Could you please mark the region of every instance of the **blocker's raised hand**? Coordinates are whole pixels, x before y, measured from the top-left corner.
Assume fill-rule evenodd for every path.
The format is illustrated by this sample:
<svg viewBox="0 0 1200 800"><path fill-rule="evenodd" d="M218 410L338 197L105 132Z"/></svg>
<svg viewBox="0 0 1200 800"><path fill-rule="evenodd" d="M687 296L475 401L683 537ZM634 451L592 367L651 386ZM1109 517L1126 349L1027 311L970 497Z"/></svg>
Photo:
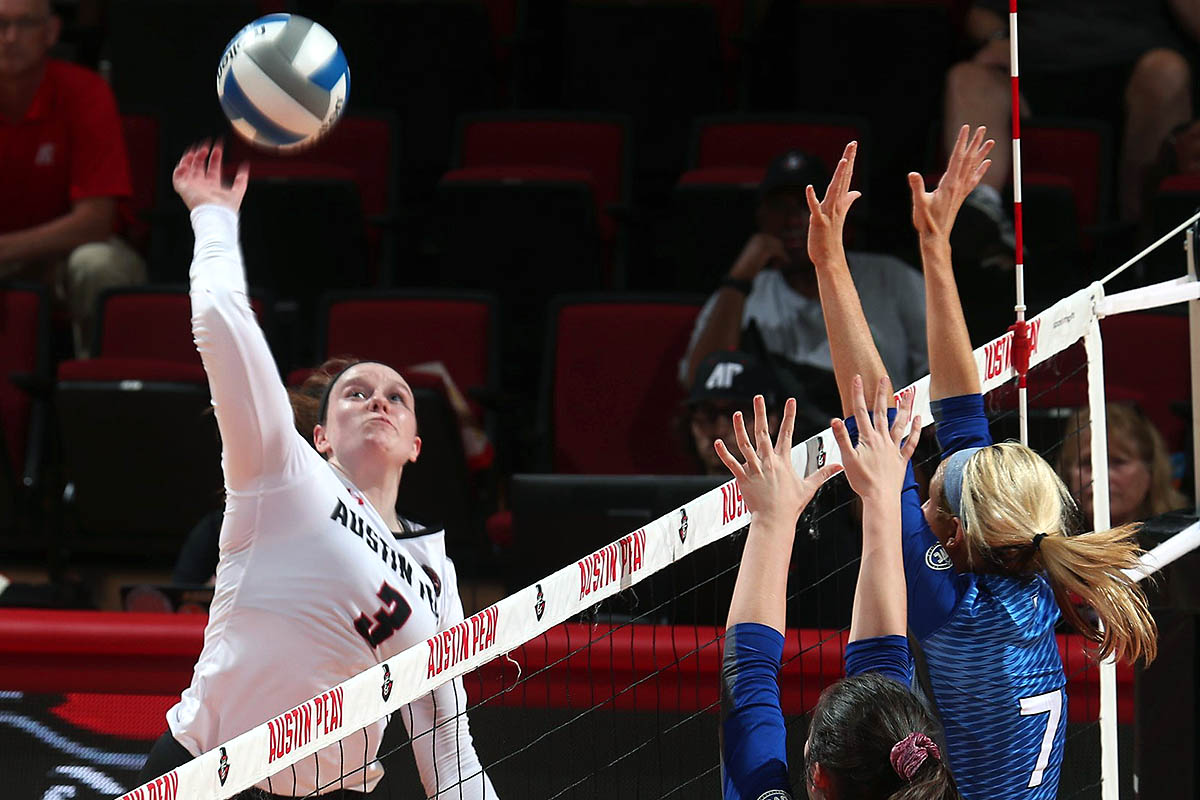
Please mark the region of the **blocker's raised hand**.
<svg viewBox="0 0 1200 800"><path fill-rule="evenodd" d="M752 448L741 411L734 413L733 420L734 433L741 452L746 458L745 464L739 463L720 438L713 443L718 455L736 479L746 505L756 518L773 517L786 524L792 525L823 483L842 469L836 464L827 465L803 479L793 469L790 455L797 402L791 397L786 402L777 441L773 444L769 435L765 402L761 394L754 398L756 448Z"/></svg>
<svg viewBox="0 0 1200 800"><path fill-rule="evenodd" d="M806 196L810 214L807 248L809 256L815 266L821 267L837 254L841 253L845 218L852 204L861 196L860 192L850 190L858 143L852 140L846 146L829 184L823 200L818 201L814 187L806 186Z"/></svg>
<svg viewBox="0 0 1200 800"><path fill-rule="evenodd" d="M881 499L898 497L902 488L907 465L918 444L921 428L920 416L913 418L912 428L907 441L902 444L905 428L912 414L915 393L909 393L898 408L893 424L889 427L886 412L891 389L886 378L882 378L877 386L873 419L868 416L862 378L856 374L853 384L853 402L859 433L857 446L852 446L847 428L842 420L833 420L833 433L841 451L844 470L851 487L860 497L874 496Z"/></svg>
<svg viewBox="0 0 1200 800"><path fill-rule="evenodd" d="M219 142L212 146L206 141L187 149L175 167L172 177L173 186L189 210L204 204L215 204L227 207L235 211L239 209L248 184L249 166L244 163L239 166L231 186L226 187L223 182L222 175L223 145Z"/></svg>
<svg viewBox="0 0 1200 800"><path fill-rule="evenodd" d="M914 172L908 175L913 201L913 224L919 235L927 236L949 236L958 212L967 196L976 188L991 164L987 156L996 144L992 139L984 140L986 128L981 125L971 137L970 126L965 124L960 131L949 159L946 170L934 191L927 192L921 175Z"/></svg>

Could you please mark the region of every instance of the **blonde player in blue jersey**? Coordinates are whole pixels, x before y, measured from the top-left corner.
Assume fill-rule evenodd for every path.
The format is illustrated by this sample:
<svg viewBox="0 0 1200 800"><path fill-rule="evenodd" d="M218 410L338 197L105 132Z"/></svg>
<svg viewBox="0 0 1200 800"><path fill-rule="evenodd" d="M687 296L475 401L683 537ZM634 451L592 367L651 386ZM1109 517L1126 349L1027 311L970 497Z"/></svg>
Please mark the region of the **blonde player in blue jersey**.
<svg viewBox="0 0 1200 800"><path fill-rule="evenodd" d="M959 800L954 781L937 747L938 725L921 701L907 689L913 673L906 632L906 595L901 543L901 488L921 431L918 418L906 444L900 442L911 411L911 398L889 428L886 410L891 391L884 380L876 382L874 423L864 429L854 447L845 424L835 420L833 427L843 455L845 475L863 501L863 545L845 661L846 678L825 690L818 701L805 745L805 784L809 797L836 800ZM788 400L777 444L770 444L765 405L761 396L755 399L756 446L751 444L740 412L734 415L734 431L747 463L741 465L719 439L716 453L734 475L753 517L729 610L722 677L722 776L725 800L778 800L792 798L786 758L786 736L777 678L782 653L787 572L798 517L820 483L839 469L827 465L802 480L792 467L789 453L796 402ZM862 382L856 379L852 399L858 419L867 416Z"/></svg>
<svg viewBox="0 0 1200 800"><path fill-rule="evenodd" d="M1127 661L1154 658L1157 632L1142 591L1121 571L1139 560L1134 526L1074 535L1074 502L1053 469L1037 453L1018 443L993 444L984 411L981 387L952 270L949 234L962 202L987 170L993 142L963 126L938 188L928 193L920 174L909 174L915 224L924 266L932 404L943 460L931 480L929 500L922 506L910 468L901 492L904 558L910 630L925 651L934 704L944 726L948 760L963 796L971 800L1047 800L1056 796L1066 729L1066 681L1054 632L1060 614L1096 645L1096 657L1112 655ZM857 374L869 385L887 377L848 271L842 244L843 218L859 193L849 190L857 144L849 143L823 201L808 186L810 212L809 252L815 266L843 411L852 412L853 383ZM1073 593L1094 610L1100 624L1082 617L1068 597Z"/></svg>

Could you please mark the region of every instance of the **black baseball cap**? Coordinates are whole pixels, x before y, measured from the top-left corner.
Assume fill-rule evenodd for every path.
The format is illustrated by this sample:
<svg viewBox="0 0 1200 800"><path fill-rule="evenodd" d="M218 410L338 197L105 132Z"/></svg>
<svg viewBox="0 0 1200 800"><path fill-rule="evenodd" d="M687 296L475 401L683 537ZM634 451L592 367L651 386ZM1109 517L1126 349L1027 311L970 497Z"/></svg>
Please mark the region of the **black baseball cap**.
<svg viewBox="0 0 1200 800"><path fill-rule="evenodd" d="M763 394L768 409L777 408L781 402L782 390L779 382L771 368L752 355L741 351L717 351L704 358L698 367L686 403L690 408L708 401L730 401L740 404L749 405L755 395Z"/></svg>
<svg viewBox="0 0 1200 800"><path fill-rule="evenodd" d="M764 177L759 186L758 192L760 199L775 190L785 188L803 188L811 184L817 189L819 194L828 182L829 177L822 162L816 157L797 149L791 149L775 157L768 166Z"/></svg>

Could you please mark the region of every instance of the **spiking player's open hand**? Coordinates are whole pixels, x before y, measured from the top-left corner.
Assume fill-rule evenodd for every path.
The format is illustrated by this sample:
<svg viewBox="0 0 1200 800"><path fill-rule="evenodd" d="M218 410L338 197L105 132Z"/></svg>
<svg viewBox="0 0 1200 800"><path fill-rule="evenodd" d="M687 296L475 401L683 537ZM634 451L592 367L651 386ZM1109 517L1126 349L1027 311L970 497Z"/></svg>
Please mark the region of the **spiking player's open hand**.
<svg viewBox="0 0 1200 800"><path fill-rule="evenodd" d="M746 505L757 520L772 519L791 529L820 486L841 469L840 465L828 464L802 479L796 472L791 461L791 450L796 408L795 398L789 398L786 403L776 443L772 444L768 428L765 400L761 394L753 400L755 415L755 445L751 444L741 411L734 413L733 420L735 438L746 463L741 465L719 438L714 444L717 454L736 479Z"/></svg>
<svg viewBox="0 0 1200 800"><path fill-rule="evenodd" d="M992 163L987 157L995 144L994 140L983 140L987 129L981 125L970 137L970 125L964 125L958 135L945 172L934 191L926 192L923 177L917 172L909 173L908 178L913 200L913 225L920 236L949 237L957 214L966 198L977 186Z"/></svg>
<svg viewBox="0 0 1200 800"><path fill-rule="evenodd" d="M240 164L231 186L227 187L223 184L222 173L223 145L219 142L211 146L205 141L188 149L181 158L172 175L173 186L189 210L204 204L215 204L227 207L235 211L239 209L248 184L249 168L247 163Z"/></svg>

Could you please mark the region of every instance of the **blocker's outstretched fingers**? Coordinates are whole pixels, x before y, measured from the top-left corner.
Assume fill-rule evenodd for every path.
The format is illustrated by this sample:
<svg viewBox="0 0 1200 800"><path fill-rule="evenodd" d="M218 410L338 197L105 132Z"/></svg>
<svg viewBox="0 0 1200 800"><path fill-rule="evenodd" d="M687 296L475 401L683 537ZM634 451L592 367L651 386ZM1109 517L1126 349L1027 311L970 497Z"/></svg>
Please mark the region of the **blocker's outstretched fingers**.
<svg viewBox="0 0 1200 800"><path fill-rule="evenodd" d="M832 419L830 425L832 432L841 452L843 463L847 463L855 457L854 447L850 439L849 433L843 420L839 418Z"/></svg>
<svg viewBox="0 0 1200 800"><path fill-rule="evenodd" d="M902 458L906 461L911 460L920 440L922 428L922 418L918 415L913 418L912 426L907 439L900 451Z"/></svg>
<svg viewBox="0 0 1200 800"><path fill-rule="evenodd" d="M882 435L887 435L888 431L887 412L888 404L891 394L888 380L886 376L882 376L878 382L876 389L873 421L875 429Z"/></svg>
<svg viewBox="0 0 1200 800"><path fill-rule="evenodd" d="M733 417L733 424L736 441L745 460L745 469L750 474L757 474L761 472L761 463L750 441L745 424L743 415L741 411L736 411Z"/></svg>
<svg viewBox="0 0 1200 800"><path fill-rule="evenodd" d="M787 457L792 446L797 405L795 398L787 398L775 447L777 453L782 456Z"/></svg>
<svg viewBox="0 0 1200 800"><path fill-rule="evenodd" d="M857 141L851 141L846 145L843 155L843 161L846 167L843 169L839 194L845 194L849 191L852 180L857 150Z"/></svg>
<svg viewBox="0 0 1200 800"><path fill-rule="evenodd" d="M773 448L769 432L765 400L762 395L756 395L753 400L755 415L754 427L756 452L763 462L767 462L770 458Z"/></svg>
<svg viewBox="0 0 1200 800"><path fill-rule="evenodd" d="M891 434L893 442L898 446L902 440L911 415L915 400L915 392L908 392L901 400L893 423L891 427Z"/></svg>
<svg viewBox="0 0 1200 800"><path fill-rule="evenodd" d="M810 213L810 215L819 217L821 213L820 202L817 198L815 188L810 184L806 186L805 194Z"/></svg>
<svg viewBox="0 0 1200 800"><path fill-rule="evenodd" d="M721 438L714 441L714 448L718 456L722 462L729 470L733 477L740 482L746 479L746 473L742 466L728 449Z"/></svg>
<svg viewBox="0 0 1200 800"><path fill-rule="evenodd" d="M867 409L862 379L861 375L856 374L854 378L852 390L853 396L852 400L858 429L860 438L871 428L871 419Z"/></svg>

